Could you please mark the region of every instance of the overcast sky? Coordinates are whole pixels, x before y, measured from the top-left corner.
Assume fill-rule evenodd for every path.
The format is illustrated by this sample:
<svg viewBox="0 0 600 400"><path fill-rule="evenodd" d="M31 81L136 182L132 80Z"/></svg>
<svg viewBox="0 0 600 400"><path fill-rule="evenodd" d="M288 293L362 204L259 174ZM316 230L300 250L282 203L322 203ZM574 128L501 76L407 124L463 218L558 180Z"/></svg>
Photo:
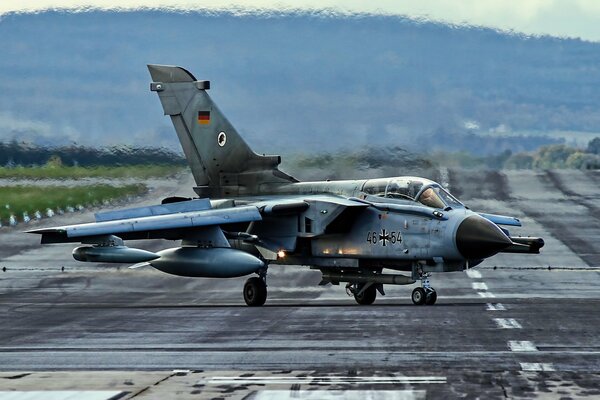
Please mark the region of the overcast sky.
<svg viewBox="0 0 600 400"><path fill-rule="evenodd" d="M586 40L600 41L600 1L596 0L374 0L368 1L358 0L242 0L235 2L228 0L212 0L208 1L190 0L1 0L0 5L0 14L18 11L38 11L50 8L60 8L79 9L89 7L107 9L134 9L142 7L179 9L184 10L200 10L205 9L218 10L234 8L239 9L251 9L276 10L295 9L310 10L328 8L347 13L361 12L402 15L460 24L478 25L532 34L546 34L563 37L579 37Z"/></svg>

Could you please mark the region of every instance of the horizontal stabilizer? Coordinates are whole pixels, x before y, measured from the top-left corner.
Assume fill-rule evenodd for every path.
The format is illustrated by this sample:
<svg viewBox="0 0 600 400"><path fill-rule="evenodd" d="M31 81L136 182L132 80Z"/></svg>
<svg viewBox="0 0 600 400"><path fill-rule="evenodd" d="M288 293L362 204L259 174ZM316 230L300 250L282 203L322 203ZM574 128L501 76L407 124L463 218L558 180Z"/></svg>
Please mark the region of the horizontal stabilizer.
<svg viewBox="0 0 600 400"><path fill-rule="evenodd" d="M143 207L132 208L106 212L98 213L95 214L96 222L100 222L120 220L153 216L198 211L206 210L212 208L209 199L197 199L199 200L194 200Z"/></svg>

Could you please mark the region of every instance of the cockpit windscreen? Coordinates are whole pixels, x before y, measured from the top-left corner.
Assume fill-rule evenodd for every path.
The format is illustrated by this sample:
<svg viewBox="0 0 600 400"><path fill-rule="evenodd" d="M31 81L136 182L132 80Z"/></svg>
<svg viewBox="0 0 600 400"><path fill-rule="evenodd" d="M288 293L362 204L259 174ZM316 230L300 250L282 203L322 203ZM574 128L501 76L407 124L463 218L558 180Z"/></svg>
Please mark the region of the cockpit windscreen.
<svg viewBox="0 0 600 400"><path fill-rule="evenodd" d="M391 179L373 179L366 182L363 188L363 191L368 194L381 197L410 200L415 201L417 195L425 183L423 180L407 178L393 178Z"/></svg>
<svg viewBox="0 0 600 400"><path fill-rule="evenodd" d="M435 185L431 185L424 190L419 196L418 201L423 204L429 207L444 209L448 207L457 208L464 207L462 203L461 203L449 193L445 190L439 186Z"/></svg>
<svg viewBox="0 0 600 400"><path fill-rule="evenodd" d="M420 178L408 177L398 177L400 178L382 179L373 179L366 182L363 188L363 192L372 195L380 197L417 201L426 206L435 208L444 209L448 207L455 208L460 208L465 206L435 182Z"/></svg>

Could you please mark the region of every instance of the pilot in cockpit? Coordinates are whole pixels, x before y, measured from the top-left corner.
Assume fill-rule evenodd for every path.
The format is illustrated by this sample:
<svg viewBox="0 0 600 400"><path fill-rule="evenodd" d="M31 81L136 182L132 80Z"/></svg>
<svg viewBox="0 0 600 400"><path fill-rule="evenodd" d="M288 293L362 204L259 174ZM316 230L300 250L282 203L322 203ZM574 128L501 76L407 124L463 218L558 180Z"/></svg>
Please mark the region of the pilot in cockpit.
<svg viewBox="0 0 600 400"><path fill-rule="evenodd" d="M445 206L440 200L439 198L431 187L423 191L419 198L419 202L427 206L435 208L444 208Z"/></svg>
<svg viewBox="0 0 600 400"><path fill-rule="evenodd" d="M440 187L436 186L432 186L424 190L419 197L418 201L423 204L429 207L437 208L441 209L452 208L461 208L465 206L446 191Z"/></svg>

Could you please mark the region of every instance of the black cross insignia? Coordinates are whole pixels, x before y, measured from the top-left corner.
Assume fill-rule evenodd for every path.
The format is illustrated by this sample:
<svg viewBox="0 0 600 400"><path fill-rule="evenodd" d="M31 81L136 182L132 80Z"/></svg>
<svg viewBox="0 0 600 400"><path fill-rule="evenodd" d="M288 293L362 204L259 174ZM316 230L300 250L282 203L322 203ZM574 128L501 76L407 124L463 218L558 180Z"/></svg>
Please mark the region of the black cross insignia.
<svg viewBox="0 0 600 400"><path fill-rule="evenodd" d="M381 244L385 247L387 243L390 239L389 235L385 229L382 229L381 233L379 235L379 241L383 243Z"/></svg>

